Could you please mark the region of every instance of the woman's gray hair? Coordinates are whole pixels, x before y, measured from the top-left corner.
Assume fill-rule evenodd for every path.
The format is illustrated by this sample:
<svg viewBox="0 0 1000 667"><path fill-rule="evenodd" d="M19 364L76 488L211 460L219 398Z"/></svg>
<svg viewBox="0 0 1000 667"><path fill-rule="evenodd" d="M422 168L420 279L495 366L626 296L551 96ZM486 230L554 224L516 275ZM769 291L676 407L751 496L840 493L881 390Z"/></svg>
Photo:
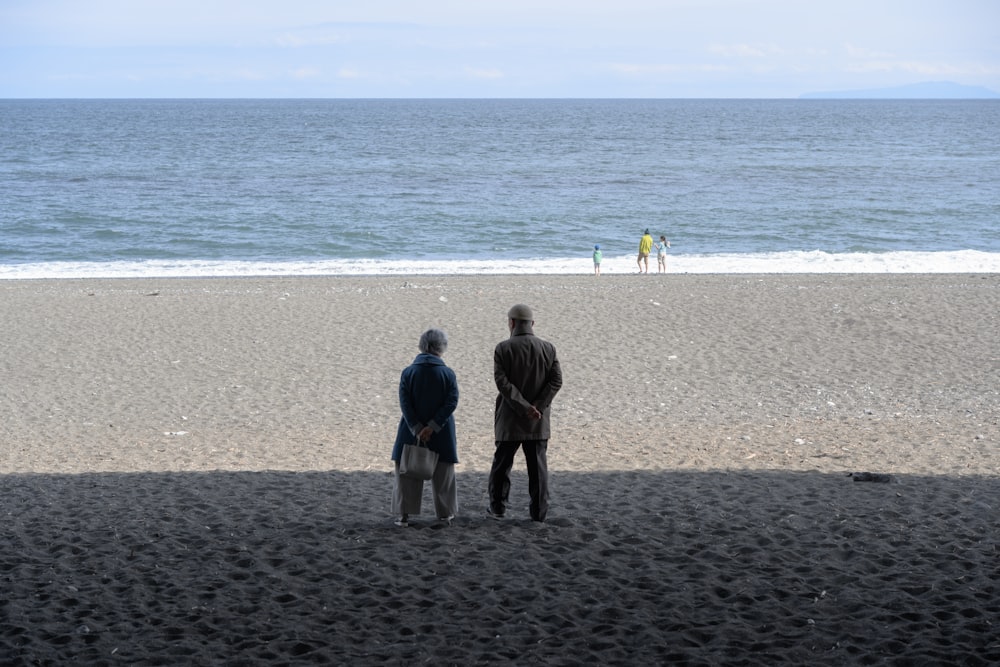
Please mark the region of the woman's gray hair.
<svg viewBox="0 0 1000 667"><path fill-rule="evenodd" d="M431 328L424 332L421 336L419 342L419 348L421 352L432 354L439 356L443 355L447 348L448 344L447 334L443 330Z"/></svg>

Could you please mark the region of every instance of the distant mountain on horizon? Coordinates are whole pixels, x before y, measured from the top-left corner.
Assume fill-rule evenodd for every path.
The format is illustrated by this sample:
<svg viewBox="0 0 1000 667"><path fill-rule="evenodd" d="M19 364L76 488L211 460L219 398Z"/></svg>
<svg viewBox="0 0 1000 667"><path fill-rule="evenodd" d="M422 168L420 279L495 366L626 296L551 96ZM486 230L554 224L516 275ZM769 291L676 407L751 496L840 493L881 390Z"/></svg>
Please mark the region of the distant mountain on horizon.
<svg viewBox="0 0 1000 667"><path fill-rule="evenodd" d="M985 87L964 85L951 82L925 82L894 87L860 90L821 92L812 92L801 95L799 99L1000 99L1000 94Z"/></svg>

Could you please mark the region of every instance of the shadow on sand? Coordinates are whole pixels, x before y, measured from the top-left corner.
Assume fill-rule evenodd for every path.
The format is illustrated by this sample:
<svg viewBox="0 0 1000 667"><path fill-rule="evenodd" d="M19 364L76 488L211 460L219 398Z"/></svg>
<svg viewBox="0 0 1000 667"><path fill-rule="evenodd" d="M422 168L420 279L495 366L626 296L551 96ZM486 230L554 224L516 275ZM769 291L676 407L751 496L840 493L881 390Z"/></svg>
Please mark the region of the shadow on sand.
<svg viewBox="0 0 1000 667"><path fill-rule="evenodd" d="M330 472L240 472L0 476L0 583L0 664L57 665L485 664L892 664L986 665L1000 663L1000 481L994 478L894 477L890 483L860 483L845 475L766 472L554 472L550 521L532 524L524 508L502 523L485 519L484 474L459 474L462 513L450 527L428 518L402 530L387 512L392 480L387 474ZM512 498L527 505L526 479L515 474Z"/></svg>

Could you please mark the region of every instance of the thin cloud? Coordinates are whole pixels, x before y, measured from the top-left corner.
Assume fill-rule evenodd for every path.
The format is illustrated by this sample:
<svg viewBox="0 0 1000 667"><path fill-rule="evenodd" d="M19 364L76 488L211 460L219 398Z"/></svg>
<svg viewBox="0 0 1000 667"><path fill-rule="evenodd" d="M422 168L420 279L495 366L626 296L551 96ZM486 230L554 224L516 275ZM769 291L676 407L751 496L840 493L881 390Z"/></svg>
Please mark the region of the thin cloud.
<svg viewBox="0 0 1000 667"><path fill-rule="evenodd" d="M487 69L467 67L464 68L466 73L473 78L477 79L492 80L501 79L505 77L504 71L494 68Z"/></svg>
<svg viewBox="0 0 1000 667"><path fill-rule="evenodd" d="M291 78L298 80L306 80L320 77L322 75L322 71L317 68L311 67L303 67L291 71L290 74Z"/></svg>
<svg viewBox="0 0 1000 667"><path fill-rule="evenodd" d="M670 64L666 63L654 64L624 63L616 63L608 66L609 71L632 75L675 73L682 73L725 72L732 71L731 67L725 65L704 63L700 64Z"/></svg>
<svg viewBox="0 0 1000 667"><path fill-rule="evenodd" d="M969 73L965 68L947 64L943 64L909 61L868 61L870 62L850 64L846 67L847 71L855 73L868 73L872 72L887 73L900 72L918 74L922 76L957 76Z"/></svg>
<svg viewBox="0 0 1000 667"><path fill-rule="evenodd" d="M284 33L273 38L273 44L280 48L288 48L292 49L341 44L347 41L342 35L329 33L323 34Z"/></svg>
<svg viewBox="0 0 1000 667"><path fill-rule="evenodd" d="M396 38L403 33L417 33L423 28L419 24L395 22L330 22L287 29L271 37L270 43L281 48L306 48L348 44L361 40L383 38Z"/></svg>
<svg viewBox="0 0 1000 667"><path fill-rule="evenodd" d="M892 59L896 57L893 53L875 50L864 47L857 46L848 42L843 46L848 56L853 58L868 59L877 59L879 60Z"/></svg>
<svg viewBox="0 0 1000 667"><path fill-rule="evenodd" d="M248 68L240 68L233 73L233 77L239 80L246 81L266 81L271 79L272 77L264 71Z"/></svg>
<svg viewBox="0 0 1000 667"><path fill-rule="evenodd" d="M787 52L779 46L772 44L713 44L709 46L709 52L715 55L734 58L763 58L777 56L784 56Z"/></svg>

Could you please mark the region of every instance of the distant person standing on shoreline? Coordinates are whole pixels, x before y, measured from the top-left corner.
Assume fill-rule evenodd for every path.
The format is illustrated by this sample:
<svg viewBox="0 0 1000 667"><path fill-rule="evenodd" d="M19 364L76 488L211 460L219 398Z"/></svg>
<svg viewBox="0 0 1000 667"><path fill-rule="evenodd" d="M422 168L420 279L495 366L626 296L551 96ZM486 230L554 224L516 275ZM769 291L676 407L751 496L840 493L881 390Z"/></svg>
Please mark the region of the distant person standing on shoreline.
<svg viewBox="0 0 1000 667"><path fill-rule="evenodd" d="M663 234L659 236L660 241L654 244L657 250L658 254L657 258L658 262L658 273L666 273L666 249L670 248L670 244Z"/></svg>
<svg viewBox="0 0 1000 667"><path fill-rule="evenodd" d="M643 265L645 262L645 273L648 273L648 258L653 246L653 239L647 227L640 241L637 262L639 269L639 273L643 273Z"/></svg>
<svg viewBox="0 0 1000 667"><path fill-rule="evenodd" d="M601 274L600 267L602 259L602 253L599 245L595 245L593 255L594 271L595 275L600 276Z"/></svg>

